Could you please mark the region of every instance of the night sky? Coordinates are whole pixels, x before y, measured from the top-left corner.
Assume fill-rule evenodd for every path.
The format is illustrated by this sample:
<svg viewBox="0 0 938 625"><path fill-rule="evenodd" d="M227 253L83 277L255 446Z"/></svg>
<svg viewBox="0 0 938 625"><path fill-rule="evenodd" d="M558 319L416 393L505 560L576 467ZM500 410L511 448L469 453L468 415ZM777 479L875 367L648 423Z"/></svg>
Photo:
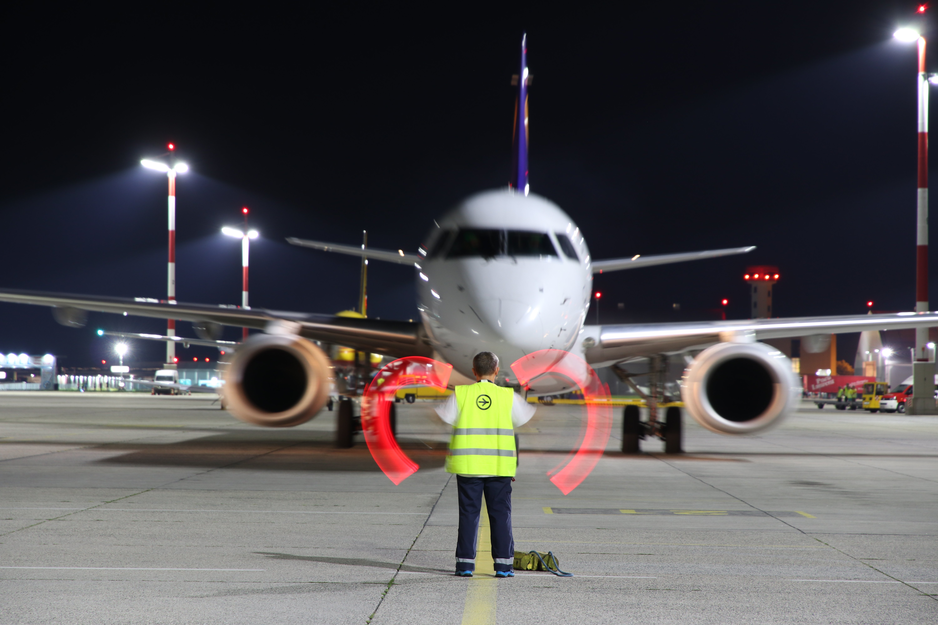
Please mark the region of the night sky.
<svg viewBox="0 0 938 625"><path fill-rule="evenodd" d="M185 302L240 304L240 243L219 233L222 225L239 225L241 206L251 207L251 223L262 235L251 247L251 306L328 313L355 307L359 274L358 260L289 246L287 236L357 245L365 228L373 247L414 251L437 217L472 192L508 185L514 88L522 32L529 33L531 190L554 201L579 224L596 259L757 245L749 256L598 275L595 285L602 293L602 322L716 319L721 298L729 297L728 318L747 317L750 299L742 276L747 265L774 264L781 268L774 303L778 317L864 313L868 299L882 312L913 309L916 181L916 55L914 46L892 41L892 31L914 19L914 2L658 2L611 11L568 2L560 8L477 3L417 11L398 3L342 8L219 5L210 12L195 12L184 4L61 15L10 13L5 19L0 288L165 298L167 243L166 175L142 169L140 158L160 155L171 140L192 170L177 181L177 300ZM0 303L0 352L58 353L61 366L82 366L110 357L110 341L94 337L94 329L164 331L165 322L94 314L83 331L59 327L45 308ZM372 261L369 277L370 316L399 319L416 318L413 270ZM159 361L162 344L136 344L133 358ZM209 348L190 348L180 357L215 355ZM938 240L929 261L938 277ZM938 279L931 279L932 300L938 299ZM176 333L192 335L187 322Z"/></svg>

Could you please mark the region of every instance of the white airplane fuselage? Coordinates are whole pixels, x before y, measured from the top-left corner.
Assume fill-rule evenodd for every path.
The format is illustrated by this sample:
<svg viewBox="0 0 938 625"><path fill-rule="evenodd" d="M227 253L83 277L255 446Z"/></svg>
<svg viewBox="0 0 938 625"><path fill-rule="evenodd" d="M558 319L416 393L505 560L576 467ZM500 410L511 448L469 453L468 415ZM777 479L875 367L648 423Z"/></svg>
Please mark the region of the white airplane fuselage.
<svg viewBox="0 0 938 625"><path fill-rule="evenodd" d="M506 189L483 192L470 197L437 221L439 227L431 230L421 250L422 260L417 263L418 309L439 356L467 378L472 378L472 358L480 351L493 351L500 359L503 373L514 383L509 364L526 355L542 349L570 350L576 342L590 305L592 278L589 249L575 222L557 206L543 198ZM573 387L561 388L554 383L551 392L561 392Z"/></svg>

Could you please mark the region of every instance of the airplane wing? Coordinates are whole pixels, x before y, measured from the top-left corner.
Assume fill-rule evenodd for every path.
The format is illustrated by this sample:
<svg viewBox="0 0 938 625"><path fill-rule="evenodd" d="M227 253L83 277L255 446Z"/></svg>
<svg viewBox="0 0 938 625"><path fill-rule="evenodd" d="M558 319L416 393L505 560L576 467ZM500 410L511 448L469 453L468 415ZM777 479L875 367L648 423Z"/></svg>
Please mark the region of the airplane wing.
<svg viewBox="0 0 938 625"><path fill-rule="evenodd" d="M648 256L638 255L628 258L593 261L592 270L593 274L629 269L706 259L748 253L755 249L755 245L746 247L732 248L684 253Z"/></svg>
<svg viewBox="0 0 938 625"><path fill-rule="evenodd" d="M53 307L53 313L58 321L77 319L83 311L100 312L196 322L212 322L222 325L253 328L276 334L295 334L310 339L393 356L418 355L432 357L432 349L420 323L344 317L262 309L179 303L172 304L148 298L123 298L11 290L0 290L0 301ZM65 325L84 325L74 321Z"/></svg>
<svg viewBox="0 0 938 625"><path fill-rule="evenodd" d="M183 393L203 393L220 394L222 386L216 387L193 385L189 385L167 382L158 382L133 378L121 377L120 379L127 385L133 385L148 388L158 387L163 388L171 388Z"/></svg>
<svg viewBox="0 0 938 625"><path fill-rule="evenodd" d="M291 237L286 239L290 244L325 251L402 264L412 264L419 261L423 258L416 254L405 253L401 250L395 251L336 244L300 239Z"/></svg>
<svg viewBox="0 0 938 625"><path fill-rule="evenodd" d="M100 330L97 332L101 336L112 336L120 338L124 338L179 343L186 347L193 345L216 347L220 349L228 348L233 349L240 343L235 341L192 338L145 333L136 333L116 332Z"/></svg>
<svg viewBox="0 0 938 625"><path fill-rule="evenodd" d="M802 337L819 334L831 334L883 330L894 330L924 327L938 327L938 312L904 312L895 314L868 314L864 315L743 320L656 324L584 326L579 342L584 349L587 361L594 367L607 366L626 359L664 353L677 353L705 347L721 341L739 341Z"/></svg>

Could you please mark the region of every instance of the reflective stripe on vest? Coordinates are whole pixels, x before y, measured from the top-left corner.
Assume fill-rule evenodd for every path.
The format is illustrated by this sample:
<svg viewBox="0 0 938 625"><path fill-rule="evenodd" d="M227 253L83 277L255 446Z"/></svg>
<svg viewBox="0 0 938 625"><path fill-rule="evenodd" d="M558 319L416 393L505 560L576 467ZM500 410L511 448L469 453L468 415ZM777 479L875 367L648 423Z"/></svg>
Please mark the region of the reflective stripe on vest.
<svg viewBox="0 0 938 625"><path fill-rule="evenodd" d="M516 472L516 454L513 425L511 418L514 391L486 382L480 382L472 385L456 386L455 392L459 414L452 437L446 463L446 470L451 473L470 475L514 476Z"/></svg>

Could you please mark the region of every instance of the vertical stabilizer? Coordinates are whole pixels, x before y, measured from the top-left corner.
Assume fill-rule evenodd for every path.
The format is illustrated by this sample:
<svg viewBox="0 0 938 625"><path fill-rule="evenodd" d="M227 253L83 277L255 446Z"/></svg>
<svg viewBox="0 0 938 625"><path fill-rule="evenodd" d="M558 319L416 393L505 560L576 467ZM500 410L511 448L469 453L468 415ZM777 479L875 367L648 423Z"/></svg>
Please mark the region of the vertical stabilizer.
<svg viewBox="0 0 938 625"><path fill-rule="evenodd" d="M515 113L513 133L513 169L510 187L527 195L529 191L528 176L528 109L527 90L530 83L530 78L526 60L526 34L522 37L520 73L512 79L518 88L518 93L515 108Z"/></svg>

